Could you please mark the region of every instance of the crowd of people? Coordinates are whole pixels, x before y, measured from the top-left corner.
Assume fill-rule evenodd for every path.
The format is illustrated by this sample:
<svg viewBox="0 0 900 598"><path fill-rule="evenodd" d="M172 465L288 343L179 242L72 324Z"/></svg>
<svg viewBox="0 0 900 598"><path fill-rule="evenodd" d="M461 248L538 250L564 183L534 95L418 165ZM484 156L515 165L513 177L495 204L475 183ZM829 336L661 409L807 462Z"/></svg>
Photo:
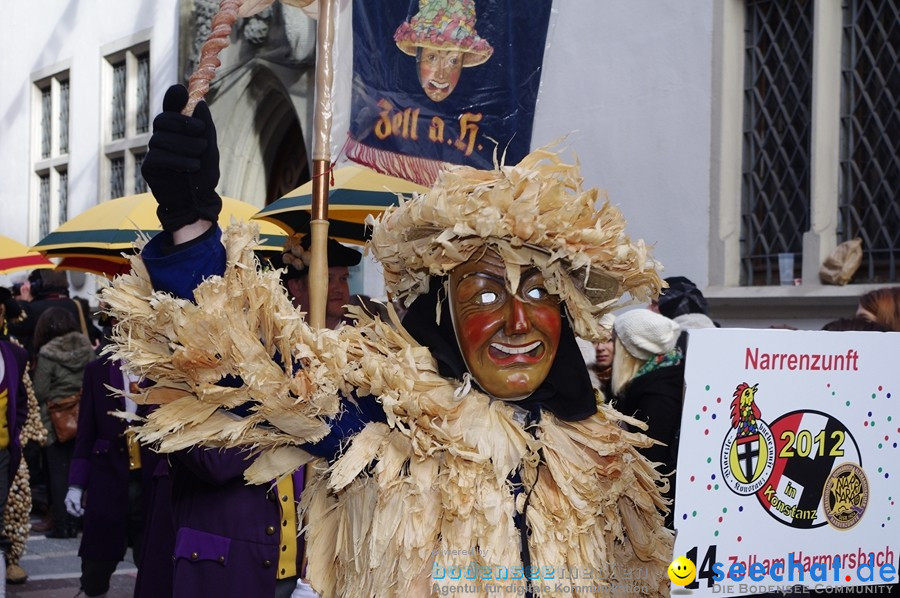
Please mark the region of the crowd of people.
<svg viewBox="0 0 900 598"><path fill-rule="evenodd" d="M286 377L283 392L297 400L259 422L255 414L264 407L242 363L229 370L215 346L216 370L189 352L171 379L142 379L120 358L138 352L126 340L142 331L114 302L127 287L113 287L109 311L125 324L124 333L107 320L101 331L84 301L70 298L65 272L37 269L17 289L0 289L3 326L0 413L0 510L6 503L24 451L34 512L44 518L31 528L54 538L80 538L81 590L86 597L105 596L114 570L130 546L139 572L134 596L315 596L305 577L328 596L352 590L419 589L432 568L415 568L409 541L430 554L454 541L495 545L525 567L541 557L576 558L547 534L553 498L541 480L587 475L548 439L551 431L573 444L567 426L579 423L581 450L598 451L589 436L619 443L632 484L578 497L585 504L613 504L628 493L643 492L648 511L613 514L627 523L617 538L626 542L617 554L606 553L604 532L581 544L581 553L659 569L671 559L672 513L685 367L691 329L716 327L700 288L682 275L660 280L652 268L638 276L633 263L609 264L537 235L525 246L499 222L485 243L457 237L438 225L456 193L490 205L509 191L508 171L489 181L460 168L419 212L413 202L391 214L374 236L375 252L385 267L388 289L403 302L405 332L389 332L363 316L361 326L344 308L355 301L370 315L389 320L387 307L363 297L350 299L347 269L359 263L362 254L329 239L326 326L337 340L324 348L308 345L298 357L281 351L276 332L287 334L284 321L271 322L268 357ZM153 288L189 300L210 275L228 277L221 231L216 227L218 164L215 127L203 102L192 117L180 115L183 88L172 88L155 126L143 173L158 201L164 231L145 247L143 257ZM129 419L149 418L161 432L191 426L169 419L173 406L212 384L230 398L215 410L244 423L248 439L225 442L209 424L206 433L218 446L165 446L158 452L136 438ZM272 270L289 301L270 300L274 310L309 309L309 236L295 235L257 276L261 285ZM856 313L829 323L823 329L900 331L900 287L862 294ZM389 495L404 486L403 504L428 508L435 520L404 532L399 521L391 522L397 540L377 536ZM422 467L432 468L462 494L472 522L489 507L499 513L490 530L461 529L449 490L411 486L429 479ZM339 402L316 405L323 419L297 410L301 364L328 387L341 390ZM545 257L552 249L597 275L597 296ZM381 367L378 374L330 364L338 347L359 352ZM73 396L79 396L76 434L65 438L52 414ZM550 176L528 159L521 169L554 193L561 188L554 177L569 167L554 163ZM7 554L7 582L24 583L28 575L9 553L10 537L1 534L0 546ZM611 314L606 306L626 289L647 304ZM24 433L32 393L47 437ZM422 388L387 378L387 369L406 367L420 377ZM326 459L328 471L300 467L300 452ZM176 318L185 305L147 302L147 308ZM566 198L585 203L583 218L596 217L593 194ZM414 364L415 346L426 348L435 365ZM269 484L246 484L245 476L275 471ZM630 242L616 237L603 240L632 258ZM567 505L573 526L588 521L575 503ZM410 580L376 573L379 561L386 571L412 571ZM246 391L252 400L235 401L227 389ZM420 417L437 406L444 410L427 424ZM414 442L390 432L417 429ZM375 386L394 401L375 401ZM201 157L179 153L202 145ZM115 350L101 356L99 348L110 341ZM168 396L142 405L131 399ZM419 462L411 457L430 446ZM257 432L262 425L273 446Z"/></svg>

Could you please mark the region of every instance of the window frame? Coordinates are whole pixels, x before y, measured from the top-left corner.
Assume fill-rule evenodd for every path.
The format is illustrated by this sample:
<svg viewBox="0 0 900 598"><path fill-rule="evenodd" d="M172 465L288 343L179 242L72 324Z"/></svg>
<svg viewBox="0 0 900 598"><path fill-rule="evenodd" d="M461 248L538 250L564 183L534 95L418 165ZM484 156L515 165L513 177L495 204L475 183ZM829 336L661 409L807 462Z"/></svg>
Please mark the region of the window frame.
<svg viewBox="0 0 900 598"><path fill-rule="evenodd" d="M72 87L71 66L69 60L45 68L33 73L31 77L31 145L30 149L31 177L29 200L28 238L38 241L61 224L66 217L61 212L59 203L61 178L68 183L70 152L72 147L71 110ZM62 126L61 119L61 85L68 83L69 97L69 109L66 115L69 119L65 126L67 131L68 145L63 152L60 148ZM43 96L45 89L50 91L49 122L49 131L50 151L46 158L43 154L44 113ZM48 192L48 210L47 231L42 230L42 177L47 177L49 183Z"/></svg>
<svg viewBox="0 0 900 598"><path fill-rule="evenodd" d="M139 58L146 55L150 59L147 80L149 98L152 91L152 57L150 43L150 29L127 37L101 48L101 69L100 162L98 188L101 200L112 199L112 161L117 158L124 158L124 176L123 195L129 195L145 191L135 188L136 175L135 156L145 154L151 134L150 128L144 132L137 132L138 84L138 68ZM123 138L112 139L112 119L113 115L112 98L114 82L113 77L114 65L125 61L125 129Z"/></svg>
<svg viewBox="0 0 900 598"><path fill-rule="evenodd" d="M820 282L818 272L821 264L837 245L841 132L841 109L843 14L843 2L814 0L813 68L810 149L810 229L802 238L801 286L740 286L741 187L744 107L743 94L745 61L744 50L746 7L744 0L723 0L713 4L712 91L708 288L704 291L715 314L722 319L778 321L787 318L811 319L822 318L833 319L836 310L853 313L858 296L883 284L826 285Z"/></svg>

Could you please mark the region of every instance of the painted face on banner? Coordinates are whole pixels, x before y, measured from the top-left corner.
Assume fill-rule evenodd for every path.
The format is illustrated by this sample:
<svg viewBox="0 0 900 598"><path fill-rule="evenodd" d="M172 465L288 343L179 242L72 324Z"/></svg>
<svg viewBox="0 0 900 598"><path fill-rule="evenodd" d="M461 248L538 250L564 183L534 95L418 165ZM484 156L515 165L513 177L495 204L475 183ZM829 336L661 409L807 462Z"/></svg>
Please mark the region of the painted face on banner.
<svg viewBox="0 0 900 598"><path fill-rule="evenodd" d="M514 401L526 398L546 379L556 355L561 331L561 310L559 301L546 290L543 275L535 268L523 272L517 293L511 293L506 283L505 266L499 255L490 251L480 259L461 264L452 271L449 280L449 295L455 331L462 354L469 372L484 391L497 398Z"/></svg>
<svg viewBox="0 0 900 598"><path fill-rule="evenodd" d="M464 58L464 53L454 49L446 50L440 50L431 48L419 47L417 54L417 64L420 84L428 97L435 102L439 102L447 98L453 91L458 83L463 66Z"/></svg>

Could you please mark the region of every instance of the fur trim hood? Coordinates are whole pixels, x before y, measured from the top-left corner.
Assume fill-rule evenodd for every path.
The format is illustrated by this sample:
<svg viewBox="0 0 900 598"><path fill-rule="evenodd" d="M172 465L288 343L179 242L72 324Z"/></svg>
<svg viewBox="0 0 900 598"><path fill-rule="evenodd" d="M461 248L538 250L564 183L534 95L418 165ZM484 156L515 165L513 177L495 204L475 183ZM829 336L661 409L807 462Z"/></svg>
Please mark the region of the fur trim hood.
<svg viewBox="0 0 900 598"><path fill-rule="evenodd" d="M80 332L74 331L55 338L44 345L39 351L40 356L49 359L70 370L81 370L91 361L96 358L93 348L88 338Z"/></svg>

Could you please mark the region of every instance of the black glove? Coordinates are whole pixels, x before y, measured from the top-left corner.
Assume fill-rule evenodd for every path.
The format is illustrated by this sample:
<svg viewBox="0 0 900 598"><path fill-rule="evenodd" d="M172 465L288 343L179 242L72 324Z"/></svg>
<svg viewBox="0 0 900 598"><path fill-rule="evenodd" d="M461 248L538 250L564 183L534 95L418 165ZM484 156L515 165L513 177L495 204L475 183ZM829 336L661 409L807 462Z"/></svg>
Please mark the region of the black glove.
<svg viewBox="0 0 900 598"><path fill-rule="evenodd" d="M166 92L163 104L163 111L155 118L148 151L142 165L141 172L158 203L157 214L164 230L172 232L199 219L204 219L216 222L223 203L215 190L219 178L219 155L217 144L216 130L207 104L202 101L197 104L193 116L184 116L180 112L188 100L188 90L182 85L173 85Z"/></svg>

